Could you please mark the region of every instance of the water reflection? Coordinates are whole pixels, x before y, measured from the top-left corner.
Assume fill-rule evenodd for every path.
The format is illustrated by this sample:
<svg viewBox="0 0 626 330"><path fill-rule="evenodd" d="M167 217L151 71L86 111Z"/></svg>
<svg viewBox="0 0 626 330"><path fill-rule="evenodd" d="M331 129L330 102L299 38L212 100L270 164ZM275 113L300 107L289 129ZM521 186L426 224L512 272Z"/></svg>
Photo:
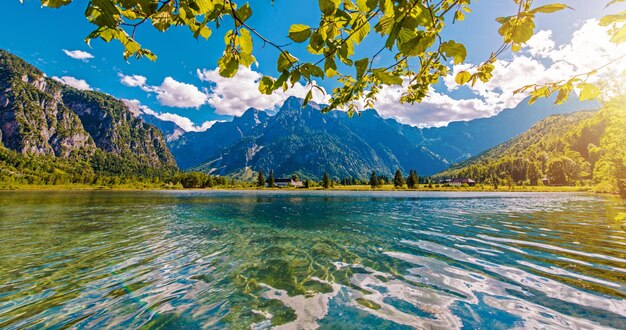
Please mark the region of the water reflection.
<svg viewBox="0 0 626 330"><path fill-rule="evenodd" d="M0 192L0 303L0 328L48 327L186 328L366 328L551 328L626 328L626 234L612 218L626 210L624 201L600 196L565 194L342 193L212 192Z"/></svg>

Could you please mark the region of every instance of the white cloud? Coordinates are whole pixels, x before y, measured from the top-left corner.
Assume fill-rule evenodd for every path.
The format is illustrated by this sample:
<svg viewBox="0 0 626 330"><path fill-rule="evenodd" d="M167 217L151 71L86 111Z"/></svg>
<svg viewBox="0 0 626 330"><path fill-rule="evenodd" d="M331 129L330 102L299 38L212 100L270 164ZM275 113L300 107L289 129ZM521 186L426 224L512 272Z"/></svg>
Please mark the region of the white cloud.
<svg viewBox="0 0 626 330"><path fill-rule="evenodd" d="M258 81L262 78L261 74L241 65L236 75L232 78L224 78L219 75L218 69L210 70L205 69L197 71L198 79L212 84L208 91L208 99L207 103L213 107L218 114L227 115L238 116L242 114L249 108L255 108L263 110L272 110L282 105L288 97L293 96L304 98L308 92L309 88L297 82L294 87L284 91L280 89L271 95L267 95L263 94L258 91ZM325 103L328 99L328 95L325 95L316 89L314 89L313 100L318 103Z"/></svg>
<svg viewBox="0 0 626 330"><path fill-rule="evenodd" d="M185 131L188 132L202 132L207 130L214 125L217 121L207 121L198 126L193 123L189 118L181 116L177 114L169 113L161 113L157 112L142 104L137 100L122 99L122 100L132 113L136 116L143 114L151 115L161 120L166 121L173 122Z"/></svg>
<svg viewBox="0 0 626 330"><path fill-rule="evenodd" d="M120 76L120 81L123 85L131 87L141 87L146 85L147 79L145 76L137 75L125 75L121 73L118 73L119 78Z"/></svg>
<svg viewBox="0 0 626 330"><path fill-rule="evenodd" d="M157 95L157 98L162 105L173 107L186 108L198 108L207 102L208 96L193 85L179 82L170 77L166 77L160 86L153 88Z"/></svg>
<svg viewBox="0 0 626 330"><path fill-rule="evenodd" d="M63 76L59 78L60 77L53 76L52 79L80 90L92 90L91 86L84 80L69 76Z"/></svg>
<svg viewBox="0 0 626 330"><path fill-rule="evenodd" d="M71 51L64 49L63 48L63 52L68 56L74 59L81 60L85 62L89 62L89 59L93 59L94 57L93 55L87 52L79 50L75 50Z"/></svg>
<svg viewBox="0 0 626 330"><path fill-rule="evenodd" d="M442 126L452 121L468 120L483 117L487 117L493 115L492 108L484 101L478 98L458 100L442 93L439 93L431 89L428 97L421 103L409 104L399 102L401 95L405 91L407 86L384 86L377 97L375 108L382 117L387 118L392 118L402 123L421 127Z"/></svg>
<svg viewBox="0 0 626 330"><path fill-rule="evenodd" d="M486 83L477 82L475 86L469 87L476 97L467 99L455 99L445 94L432 91L421 104L399 104L402 88L385 86L382 90L375 107L384 117L394 118L404 123L419 126L439 126L455 120L467 120L495 115L504 109L515 107L528 96L522 94L514 95L513 91L530 84L539 84L567 79L575 75L593 70L626 53L626 44L618 45L611 43L606 28L599 26L597 20L587 20L572 36L570 42L558 46L552 38L552 31L539 31L528 43L522 52L516 53L508 60L497 60L492 79ZM449 92L459 88L454 81L457 72L472 68L471 64L454 65L451 73L443 80ZM612 66L609 71L620 73L626 70L626 60ZM595 82L602 78L602 74L590 77L590 82Z"/></svg>
<svg viewBox="0 0 626 330"><path fill-rule="evenodd" d="M126 75L118 73L121 83L126 86L133 87L138 87L147 92L151 93L155 93L160 104L165 106L181 108L198 108L207 103L208 95L201 91L195 85L179 82L171 77L166 77L163 81L160 86L152 86L146 84L147 78L140 75Z"/></svg>

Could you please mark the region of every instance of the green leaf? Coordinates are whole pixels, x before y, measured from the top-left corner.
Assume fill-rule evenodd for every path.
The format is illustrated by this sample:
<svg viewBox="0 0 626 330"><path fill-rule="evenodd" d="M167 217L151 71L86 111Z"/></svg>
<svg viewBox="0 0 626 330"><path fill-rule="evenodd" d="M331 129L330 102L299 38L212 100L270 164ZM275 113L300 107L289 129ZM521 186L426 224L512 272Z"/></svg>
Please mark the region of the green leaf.
<svg viewBox="0 0 626 330"><path fill-rule="evenodd" d="M361 19L356 21L354 25L354 29L350 32L350 40L351 40L356 44L360 44L365 38L369 33L371 29L371 27L368 21L364 18Z"/></svg>
<svg viewBox="0 0 626 330"><path fill-rule="evenodd" d="M309 44L310 50L312 50L311 53L316 54L321 54L323 50L324 44L324 40L320 33L316 31L311 34Z"/></svg>
<svg viewBox="0 0 626 330"><path fill-rule="evenodd" d="M454 58L454 63L457 64L464 62L467 55L467 52L465 46L452 40L444 43L441 45L441 49L446 56Z"/></svg>
<svg viewBox="0 0 626 330"><path fill-rule="evenodd" d="M294 41L294 42L301 43L305 41L310 37L312 32L310 27L306 25L300 24L293 24L290 28L289 30L288 37Z"/></svg>
<svg viewBox="0 0 626 330"><path fill-rule="evenodd" d="M239 40L239 44L241 49L243 53L251 54L253 49L253 44L251 35L249 30L247 29L241 29L240 32Z"/></svg>
<svg viewBox="0 0 626 330"><path fill-rule="evenodd" d="M579 97L580 101L584 101L596 99L600 94L601 92L599 88L592 84L586 83L582 83L577 86L580 89L580 93Z"/></svg>
<svg viewBox="0 0 626 330"><path fill-rule="evenodd" d="M613 34L611 39L610 41L616 44L620 44L626 41L626 25L623 25L618 31Z"/></svg>
<svg viewBox="0 0 626 330"><path fill-rule="evenodd" d="M198 29L197 34L198 35L206 39L207 39L211 36L212 32L211 29L205 26L202 26Z"/></svg>
<svg viewBox="0 0 626 330"><path fill-rule="evenodd" d="M360 12L363 13L367 13L374 10L379 2L376 0L356 0L357 7L358 7Z"/></svg>
<svg viewBox="0 0 626 330"><path fill-rule="evenodd" d="M231 78L237 73L239 65L239 60L231 54L228 53L218 60L219 74L223 77L227 78Z"/></svg>
<svg viewBox="0 0 626 330"><path fill-rule="evenodd" d="M567 8L572 9L572 8L566 5L558 3L553 3L555 4L550 4L541 6L533 9L530 12L534 14L537 13L553 13Z"/></svg>
<svg viewBox="0 0 626 330"><path fill-rule="evenodd" d="M458 73L455 79L455 80L458 85L463 85L470 81L471 77L471 75L469 72L465 71L462 71Z"/></svg>
<svg viewBox="0 0 626 330"><path fill-rule="evenodd" d="M522 44L530 40L534 34L535 24L533 19L529 17L523 17L519 22L514 28L512 32L511 37L512 41L516 43Z"/></svg>
<svg viewBox="0 0 626 330"><path fill-rule="evenodd" d="M318 0L319 7L322 12L326 15L331 15L335 13L341 2L341 0Z"/></svg>
<svg viewBox="0 0 626 330"><path fill-rule="evenodd" d="M41 1L43 7L44 6L54 8L58 8L65 5L68 5L73 0L44 0L46 1ZM23 4L23 0L19 0L22 2Z"/></svg>
<svg viewBox="0 0 626 330"><path fill-rule="evenodd" d="M238 19L242 22L244 22L252 16L252 11L249 4L247 2L246 4L236 10L236 15ZM241 23L237 23L238 26Z"/></svg>
<svg viewBox="0 0 626 330"><path fill-rule="evenodd" d="M171 12L167 11L161 11L152 16L152 23L154 27L158 30L162 32L166 31L172 24L172 19Z"/></svg>
<svg viewBox="0 0 626 330"><path fill-rule="evenodd" d="M614 23L617 23L626 21L626 11L623 11L618 14L614 15L607 15L601 18L599 24L602 26L608 26Z"/></svg>
<svg viewBox="0 0 626 330"><path fill-rule="evenodd" d="M617 3L620 3L626 1L626 0L613 0L611 1L607 4L605 8Z"/></svg>
<svg viewBox="0 0 626 330"><path fill-rule="evenodd" d="M364 76L369 64L369 58L362 58L364 59L357 60L354 64L354 65L356 68L357 74L357 78L359 79Z"/></svg>
<svg viewBox="0 0 626 330"><path fill-rule="evenodd" d="M287 70L294 64L299 61L298 60L298 59L287 52L285 51L280 53L277 63L277 70L280 72Z"/></svg>
<svg viewBox="0 0 626 330"><path fill-rule="evenodd" d="M402 39L404 38L400 35L400 43L398 47L401 52L405 55L410 56L420 56L433 44L435 40L432 35L426 34L420 31L420 34L410 39L403 42ZM414 34L413 30L409 32Z"/></svg>
<svg viewBox="0 0 626 330"><path fill-rule="evenodd" d="M338 74L337 67L336 63L333 57L328 57L325 61L324 68L324 72L325 70L326 77L332 77Z"/></svg>
<svg viewBox="0 0 626 330"><path fill-rule="evenodd" d="M310 89L306 95L303 102L302 106L303 108L311 101L312 97L312 89Z"/></svg>
<svg viewBox="0 0 626 330"><path fill-rule="evenodd" d="M464 21L465 19L465 15L463 11L459 10L458 9L455 13L454 21Z"/></svg>
<svg viewBox="0 0 626 330"><path fill-rule="evenodd" d="M259 91L263 94L267 95L271 95L273 93L275 80L271 77L265 76L263 76L260 81L259 84Z"/></svg>
<svg viewBox="0 0 626 330"><path fill-rule="evenodd" d="M384 71L384 69L376 69L378 70L374 70L373 75L378 79L384 84L389 85L402 85L403 81L401 78L388 73L388 72Z"/></svg>

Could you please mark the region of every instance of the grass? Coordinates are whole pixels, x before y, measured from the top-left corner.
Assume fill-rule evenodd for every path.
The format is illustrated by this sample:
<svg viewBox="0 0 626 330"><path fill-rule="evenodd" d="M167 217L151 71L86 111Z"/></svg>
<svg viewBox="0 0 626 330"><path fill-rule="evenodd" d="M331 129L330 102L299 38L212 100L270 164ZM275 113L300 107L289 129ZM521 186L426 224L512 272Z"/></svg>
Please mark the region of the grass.
<svg viewBox="0 0 626 330"><path fill-rule="evenodd" d="M587 192L592 191L592 187L562 186L514 186L510 187L506 186L501 186L496 189L492 186L482 185L478 185L474 187L446 187L433 185L432 187L425 185L419 185L419 187L414 189L409 189L405 186L401 188L396 188L392 185L385 185L379 188L373 189L368 185L360 185L356 186L337 186L328 190L349 191L449 191L487 192ZM323 189L321 188L312 188L315 189Z"/></svg>

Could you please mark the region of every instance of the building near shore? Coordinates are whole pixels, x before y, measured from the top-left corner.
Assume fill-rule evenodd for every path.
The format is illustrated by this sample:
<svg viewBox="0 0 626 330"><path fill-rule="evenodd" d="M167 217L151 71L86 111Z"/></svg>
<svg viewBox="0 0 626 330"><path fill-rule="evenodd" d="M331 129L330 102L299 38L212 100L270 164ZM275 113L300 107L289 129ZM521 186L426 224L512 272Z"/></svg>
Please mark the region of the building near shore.
<svg viewBox="0 0 626 330"><path fill-rule="evenodd" d="M454 179L446 179L441 181L441 183L450 185L451 186L462 186L465 184L468 186L472 187L476 186L476 181L472 179L466 178L458 178Z"/></svg>
<svg viewBox="0 0 626 330"><path fill-rule="evenodd" d="M304 185L302 181L295 180L291 178L279 178L275 179L274 184L277 187L295 187L297 188L304 187Z"/></svg>

